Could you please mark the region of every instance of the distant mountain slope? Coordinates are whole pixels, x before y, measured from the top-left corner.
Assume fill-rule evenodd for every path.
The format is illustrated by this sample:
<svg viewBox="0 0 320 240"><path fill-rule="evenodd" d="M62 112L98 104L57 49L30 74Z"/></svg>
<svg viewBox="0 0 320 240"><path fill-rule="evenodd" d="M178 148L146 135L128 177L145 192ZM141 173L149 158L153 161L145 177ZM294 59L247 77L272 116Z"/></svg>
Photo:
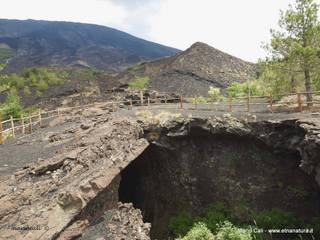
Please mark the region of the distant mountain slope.
<svg viewBox="0 0 320 240"><path fill-rule="evenodd" d="M206 95L210 86L215 86L224 89L233 82L242 82L254 78L256 74L256 69L255 65L225 53L201 42L197 42L188 49L173 56L153 61L142 63L118 75L119 81L123 83L129 82L136 76L149 76L151 79L149 86L150 88L161 91L174 91L189 95Z"/></svg>
<svg viewBox="0 0 320 240"><path fill-rule="evenodd" d="M0 19L0 60L8 62L8 70L15 70L25 67L38 66L77 66L90 67L102 69L114 69L144 60L148 60L176 54L179 50L144 40L114 29L97 25L66 22L58 22L27 20L24 21ZM5 56L2 56L4 51Z"/></svg>

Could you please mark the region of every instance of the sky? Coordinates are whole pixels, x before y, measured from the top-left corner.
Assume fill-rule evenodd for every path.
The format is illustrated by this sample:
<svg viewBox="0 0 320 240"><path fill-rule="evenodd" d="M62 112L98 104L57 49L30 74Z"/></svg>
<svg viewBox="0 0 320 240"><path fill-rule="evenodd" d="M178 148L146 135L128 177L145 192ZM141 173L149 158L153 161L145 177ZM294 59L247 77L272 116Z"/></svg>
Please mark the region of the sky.
<svg viewBox="0 0 320 240"><path fill-rule="evenodd" d="M194 42L201 41L223 51L248 61L255 62L260 58L264 58L266 54L262 47L262 43L270 41L270 29L277 27L280 9L286 10L289 3L294 3L294 0L141 0L137 1L133 0L0 0L0 18L70 21L103 25L115 28L124 31L141 38L184 50L191 46Z"/></svg>

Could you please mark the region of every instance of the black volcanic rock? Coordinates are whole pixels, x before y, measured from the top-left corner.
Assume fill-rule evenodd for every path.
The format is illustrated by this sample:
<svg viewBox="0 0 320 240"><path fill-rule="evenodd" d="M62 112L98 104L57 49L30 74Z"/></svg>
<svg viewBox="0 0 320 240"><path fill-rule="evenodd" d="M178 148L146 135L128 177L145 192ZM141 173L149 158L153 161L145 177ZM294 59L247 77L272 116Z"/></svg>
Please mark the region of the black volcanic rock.
<svg viewBox="0 0 320 240"><path fill-rule="evenodd" d="M6 47L11 49L14 55L8 62L7 70L15 71L24 67L41 66L80 66L104 69L115 69L144 60L149 60L172 55L180 51L179 50L168 47L141 39L115 29L97 25L66 22L58 22L27 20L25 21L0 19L0 48Z"/></svg>
<svg viewBox="0 0 320 240"><path fill-rule="evenodd" d="M176 92L191 96L196 95L206 96L210 86L218 87L224 89L234 82L243 82L251 79L256 76L256 68L255 64L247 62L216 49L204 43L197 42L188 49L173 56L152 61L139 64L137 67L126 70L118 75L119 80L123 83L128 82L135 76L148 76L152 79L149 88L163 92Z"/></svg>

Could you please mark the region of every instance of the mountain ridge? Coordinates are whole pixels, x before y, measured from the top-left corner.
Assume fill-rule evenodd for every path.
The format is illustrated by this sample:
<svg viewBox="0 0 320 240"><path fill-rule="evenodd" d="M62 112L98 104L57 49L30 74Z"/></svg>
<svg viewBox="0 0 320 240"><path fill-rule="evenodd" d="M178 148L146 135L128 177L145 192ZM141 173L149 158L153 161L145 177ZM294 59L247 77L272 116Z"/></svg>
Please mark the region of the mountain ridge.
<svg viewBox="0 0 320 240"><path fill-rule="evenodd" d="M170 56L180 51L180 50L142 39L116 29L100 25L58 21L30 20L18 20L0 19L0 44L8 46L13 51L13 56L8 62L8 69L13 70L25 67L42 66L74 66L79 65L84 67L88 67L102 69L116 69L142 61L156 59L166 56Z"/></svg>

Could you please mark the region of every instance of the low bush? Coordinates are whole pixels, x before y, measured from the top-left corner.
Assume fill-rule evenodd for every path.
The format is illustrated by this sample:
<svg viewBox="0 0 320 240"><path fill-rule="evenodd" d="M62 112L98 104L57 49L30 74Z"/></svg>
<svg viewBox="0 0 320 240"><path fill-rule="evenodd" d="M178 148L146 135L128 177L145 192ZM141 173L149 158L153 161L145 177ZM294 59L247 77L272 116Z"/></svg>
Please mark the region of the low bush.
<svg viewBox="0 0 320 240"><path fill-rule="evenodd" d="M208 93L210 101L211 102L215 102L224 101L224 97L221 94L220 88L210 87Z"/></svg>
<svg viewBox="0 0 320 240"><path fill-rule="evenodd" d="M21 104L20 103L20 98L17 93L17 90L14 88L10 90L10 91L8 94L4 103L0 105L0 114L2 119L7 119L11 116L15 117L19 117L21 114L23 110L23 108Z"/></svg>
<svg viewBox="0 0 320 240"><path fill-rule="evenodd" d="M195 221L194 217L189 213L183 212L182 212L178 214L178 215L171 218L169 224L169 230L177 237L185 236L192 227L194 225Z"/></svg>
<svg viewBox="0 0 320 240"><path fill-rule="evenodd" d="M219 224L226 221L230 221L232 220L232 216L230 211L223 203L219 202L213 204L211 204L204 210L202 215L201 217L201 221L203 221L210 230L214 233L218 232L217 231L218 224Z"/></svg>
<svg viewBox="0 0 320 240"><path fill-rule="evenodd" d="M264 211L257 213L253 213L253 218L256 222L256 223L259 228L268 229L273 229L292 228L297 227L300 225L299 224L295 217L292 213L281 210L282 209L272 208L274 209Z"/></svg>
<svg viewBox="0 0 320 240"><path fill-rule="evenodd" d="M268 88L267 88L265 84L261 81L257 80L252 80L254 81L247 81L243 83L239 83L235 82L230 85L227 89L228 95L232 97L245 97L249 95L249 94L252 96L263 96L267 95L272 91Z"/></svg>
<svg viewBox="0 0 320 240"><path fill-rule="evenodd" d="M194 224L194 225L189 232L182 238L178 238L177 240L213 240L215 239L213 234L211 232L206 226L207 225L201 222Z"/></svg>
<svg viewBox="0 0 320 240"><path fill-rule="evenodd" d="M229 221L225 221L225 222L219 225L217 234L215 235L215 239L218 240L252 240L253 238L252 236L253 230L249 228L245 229L246 228L241 228L237 227L230 222Z"/></svg>

